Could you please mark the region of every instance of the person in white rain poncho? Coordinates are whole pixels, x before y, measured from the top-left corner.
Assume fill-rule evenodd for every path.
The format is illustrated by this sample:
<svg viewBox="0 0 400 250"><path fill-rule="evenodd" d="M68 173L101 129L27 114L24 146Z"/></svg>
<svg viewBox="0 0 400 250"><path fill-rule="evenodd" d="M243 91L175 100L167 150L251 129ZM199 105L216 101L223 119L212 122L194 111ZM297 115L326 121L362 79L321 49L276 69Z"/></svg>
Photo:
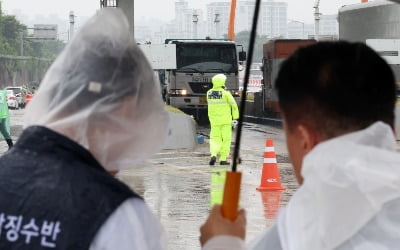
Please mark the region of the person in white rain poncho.
<svg viewBox="0 0 400 250"><path fill-rule="evenodd" d="M3 225L0 237L0 249L34 249L53 248L57 249L124 250L164 249L166 244L162 226L146 205L142 198L111 175L117 171L128 168L159 150L167 135L168 115L164 108L159 86L154 79L152 69L133 39L127 20L119 9L103 9L87 22L51 66L32 101L26 111L24 132L14 147L0 159L0 226ZM19 229L13 229L12 224L19 225Z"/></svg>
<svg viewBox="0 0 400 250"><path fill-rule="evenodd" d="M284 128L288 149L296 176L300 186L287 205L280 213L274 226L252 241L248 247L244 246L244 215L240 214L237 223L232 223L222 218L219 209L214 209L207 221L201 229L201 240L204 250L244 249L265 250L328 250L332 249L347 250L370 250L399 249L400 243L400 156L396 151L396 143L394 133L394 111L396 99L396 89L393 73L387 63L375 52L364 44L341 42L323 42L299 50L282 64L276 83L280 106L283 114Z"/></svg>

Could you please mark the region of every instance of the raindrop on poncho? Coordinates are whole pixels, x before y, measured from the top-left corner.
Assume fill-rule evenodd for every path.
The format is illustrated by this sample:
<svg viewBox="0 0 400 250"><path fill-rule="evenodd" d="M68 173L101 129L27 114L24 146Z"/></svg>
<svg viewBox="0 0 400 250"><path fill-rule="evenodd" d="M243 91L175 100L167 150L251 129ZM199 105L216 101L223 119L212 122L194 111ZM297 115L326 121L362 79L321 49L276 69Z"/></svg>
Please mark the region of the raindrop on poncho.
<svg viewBox="0 0 400 250"><path fill-rule="evenodd" d="M89 150L100 163L108 170L119 170L131 167L136 163L145 159L160 149L166 137L168 125L168 115L165 110L161 95L160 86L156 83L151 66L135 42L129 28L128 22L121 10L108 8L100 11L84 25L55 61L48 71L39 89L26 111L25 120L25 126L42 125L65 135Z"/></svg>

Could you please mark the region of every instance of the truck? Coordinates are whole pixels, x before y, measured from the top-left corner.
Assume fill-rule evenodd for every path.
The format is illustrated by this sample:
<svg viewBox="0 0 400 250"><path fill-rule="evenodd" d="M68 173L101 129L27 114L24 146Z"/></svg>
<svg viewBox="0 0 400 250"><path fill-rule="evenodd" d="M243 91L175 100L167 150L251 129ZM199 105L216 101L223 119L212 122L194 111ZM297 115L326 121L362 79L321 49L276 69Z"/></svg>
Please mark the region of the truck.
<svg viewBox="0 0 400 250"><path fill-rule="evenodd" d="M163 93L166 103L183 111L188 114L193 115L199 122L207 120L207 103L206 92L212 88L212 77L217 74L225 74L227 77L226 90L230 91L238 103L240 95L239 90L239 61L246 61L246 52L242 50L238 52L238 47L233 41L205 39L204 40L178 39L166 39L165 44L174 44L176 47L176 69L165 69L160 72L160 80L163 86Z"/></svg>
<svg viewBox="0 0 400 250"><path fill-rule="evenodd" d="M265 116L276 118L280 118L280 112L278 102L278 98L275 86L275 81L277 77L280 67L281 63L295 52L298 48L308 46L316 43L316 40L312 39L300 40L302 39L279 39L275 40L271 40L263 45L263 55L262 64L261 68L263 72L263 81L262 100L263 104L262 108Z"/></svg>

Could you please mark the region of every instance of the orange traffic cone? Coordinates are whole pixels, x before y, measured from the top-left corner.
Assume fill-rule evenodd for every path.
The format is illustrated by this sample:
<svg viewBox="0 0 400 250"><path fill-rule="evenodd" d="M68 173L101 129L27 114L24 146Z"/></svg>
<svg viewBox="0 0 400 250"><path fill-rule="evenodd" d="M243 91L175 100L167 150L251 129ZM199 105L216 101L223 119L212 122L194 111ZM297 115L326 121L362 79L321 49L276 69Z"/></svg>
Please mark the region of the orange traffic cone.
<svg viewBox="0 0 400 250"><path fill-rule="evenodd" d="M280 176L276 158L274 146L273 141L272 139L267 139L266 144L264 155L264 161L260 187L257 188L258 191L271 190L284 190L285 188L281 186Z"/></svg>

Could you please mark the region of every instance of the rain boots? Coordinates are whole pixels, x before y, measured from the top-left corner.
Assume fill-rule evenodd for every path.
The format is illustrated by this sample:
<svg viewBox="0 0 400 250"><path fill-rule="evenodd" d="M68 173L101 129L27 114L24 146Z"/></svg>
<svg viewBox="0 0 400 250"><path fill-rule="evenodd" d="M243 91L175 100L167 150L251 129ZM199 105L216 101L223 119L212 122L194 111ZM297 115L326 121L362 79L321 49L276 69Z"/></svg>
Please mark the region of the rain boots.
<svg viewBox="0 0 400 250"><path fill-rule="evenodd" d="M216 156L212 156L209 163L210 166L214 166L216 162L217 159ZM230 165L230 163L226 161L220 161L220 165Z"/></svg>
<svg viewBox="0 0 400 250"><path fill-rule="evenodd" d="M216 156L212 156L209 163L210 166L214 166L216 161Z"/></svg>
<svg viewBox="0 0 400 250"><path fill-rule="evenodd" d="M8 145L9 149L13 146L13 144L12 139L6 139L6 141Z"/></svg>

